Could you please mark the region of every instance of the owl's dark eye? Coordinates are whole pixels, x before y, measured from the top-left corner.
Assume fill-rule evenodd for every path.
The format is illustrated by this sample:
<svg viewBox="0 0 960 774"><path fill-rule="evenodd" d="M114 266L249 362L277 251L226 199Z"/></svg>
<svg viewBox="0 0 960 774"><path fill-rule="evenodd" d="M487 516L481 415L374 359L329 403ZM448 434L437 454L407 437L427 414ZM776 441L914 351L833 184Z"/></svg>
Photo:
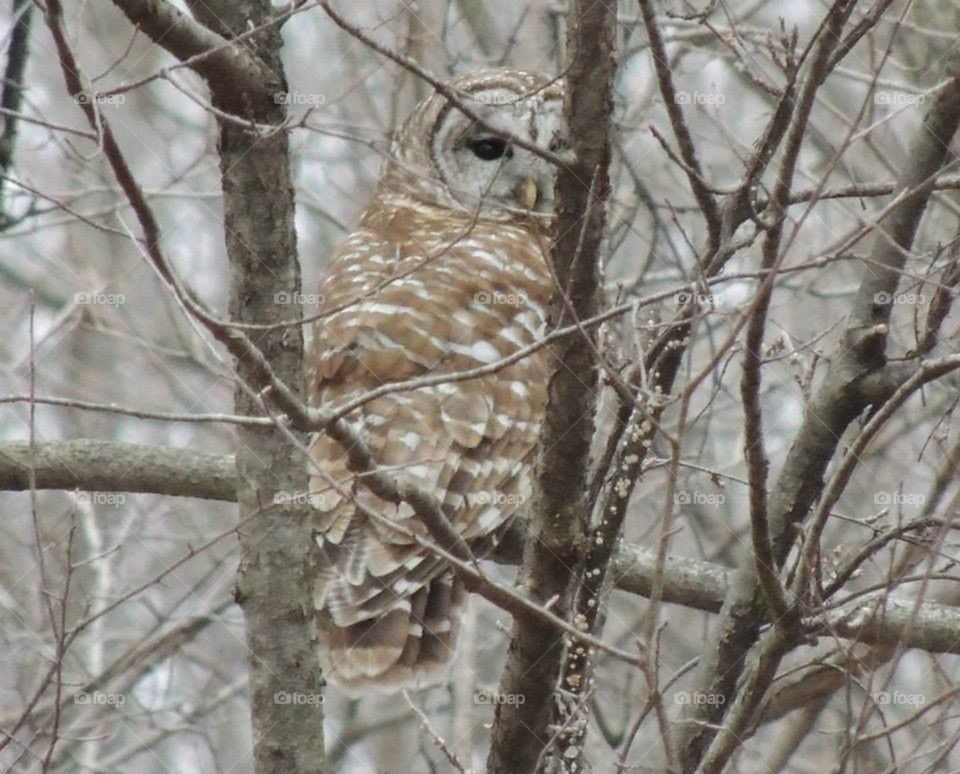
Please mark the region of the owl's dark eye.
<svg viewBox="0 0 960 774"><path fill-rule="evenodd" d="M482 138L472 139L467 142L469 148L474 154L478 158L486 161L499 159L508 153L508 145L506 141L497 137L486 137Z"/></svg>

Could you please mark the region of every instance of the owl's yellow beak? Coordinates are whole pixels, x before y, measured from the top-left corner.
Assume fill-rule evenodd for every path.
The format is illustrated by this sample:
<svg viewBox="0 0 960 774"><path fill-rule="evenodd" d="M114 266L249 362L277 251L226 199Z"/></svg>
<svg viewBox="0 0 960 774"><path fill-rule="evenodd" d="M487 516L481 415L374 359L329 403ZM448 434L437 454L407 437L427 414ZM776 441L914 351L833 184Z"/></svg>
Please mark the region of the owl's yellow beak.
<svg viewBox="0 0 960 774"><path fill-rule="evenodd" d="M531 176L523 179L517 187L516 195L519 202L526 210L533 210L537 203L540 193L537 185Z"/></svg>

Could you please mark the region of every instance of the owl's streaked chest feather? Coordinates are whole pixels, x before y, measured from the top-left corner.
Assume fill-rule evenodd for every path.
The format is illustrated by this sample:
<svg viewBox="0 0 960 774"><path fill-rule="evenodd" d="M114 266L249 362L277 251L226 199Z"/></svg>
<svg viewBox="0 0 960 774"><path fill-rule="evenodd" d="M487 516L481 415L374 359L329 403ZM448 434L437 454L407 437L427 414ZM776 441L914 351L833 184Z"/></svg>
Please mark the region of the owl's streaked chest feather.
<svg viewBox="0 0 960 774"><path fill-rule="evenodd" d="M348 238L332 258L319 290L323 300L321 312L330 311L317 328L315 345L320 382L350 381L358 388L411 377L419 373L462 370L496 362L543 336L551 284L546 263L547 240L543 232L518 225L451 216L436 208L421 206L368 211L361 222L361 229Z"/></svg>

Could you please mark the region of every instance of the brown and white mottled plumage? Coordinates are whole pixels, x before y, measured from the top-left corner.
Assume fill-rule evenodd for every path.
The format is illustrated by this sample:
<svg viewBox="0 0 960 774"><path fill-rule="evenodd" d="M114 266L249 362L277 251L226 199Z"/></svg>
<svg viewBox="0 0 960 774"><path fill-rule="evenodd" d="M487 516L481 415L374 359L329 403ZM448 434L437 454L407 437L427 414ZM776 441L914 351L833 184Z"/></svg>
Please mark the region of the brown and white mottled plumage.
<svg viewBox="0 0 960 774"><path fill-rule="evenodd" d="M543 336L551 282L546 260L555 171L547 161L478 125L436 92L417 107L396 138L379 186L356 231L335 250L319 289L327 315L317 323L310 386L313 404L333 408L384 384L421 376L455 372L496 362ZM451 659L464 591L448 567L409 538L365 514L365 508L426 537L428 533L407 504L396 506L374 496L348 470L343 449L322 435L310 447L314 464L353 494L350 499L335 493L321 474L313 473L311 491L322 494L316 532L321 569L314 592L321 652L329 676L346 688L394 687L437 679ZM435 496L453 525L470 544L494 542L530 494L532 464L546 399L547 355L542 350L484 377L393 393L372 400L347 416L381 465ZM564 146L562 87L547 78L515 71L490 70L458 77L450 83L465 104L491 126L555 151Z"/></svg>

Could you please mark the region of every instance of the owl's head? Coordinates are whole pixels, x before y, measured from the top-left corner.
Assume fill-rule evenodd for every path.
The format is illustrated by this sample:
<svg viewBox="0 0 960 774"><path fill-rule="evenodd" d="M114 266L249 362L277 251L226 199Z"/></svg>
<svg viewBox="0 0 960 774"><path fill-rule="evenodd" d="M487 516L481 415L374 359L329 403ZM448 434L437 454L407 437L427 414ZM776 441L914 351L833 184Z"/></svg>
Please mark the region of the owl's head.
<svg viewBox="0 0 960 774"><path fill-rule="evenodd" d="M501 219L552 215L556 165L509 140L512 136L561 155L567 147L567 134L563 114L563 84L547 76L506 69L490 69L461 75L448 82L461 103L483 120L483 125L469 117L447 98L435 92L420 103L397 134L382 182L381 193L409 195L423 202Z"/></svg>

